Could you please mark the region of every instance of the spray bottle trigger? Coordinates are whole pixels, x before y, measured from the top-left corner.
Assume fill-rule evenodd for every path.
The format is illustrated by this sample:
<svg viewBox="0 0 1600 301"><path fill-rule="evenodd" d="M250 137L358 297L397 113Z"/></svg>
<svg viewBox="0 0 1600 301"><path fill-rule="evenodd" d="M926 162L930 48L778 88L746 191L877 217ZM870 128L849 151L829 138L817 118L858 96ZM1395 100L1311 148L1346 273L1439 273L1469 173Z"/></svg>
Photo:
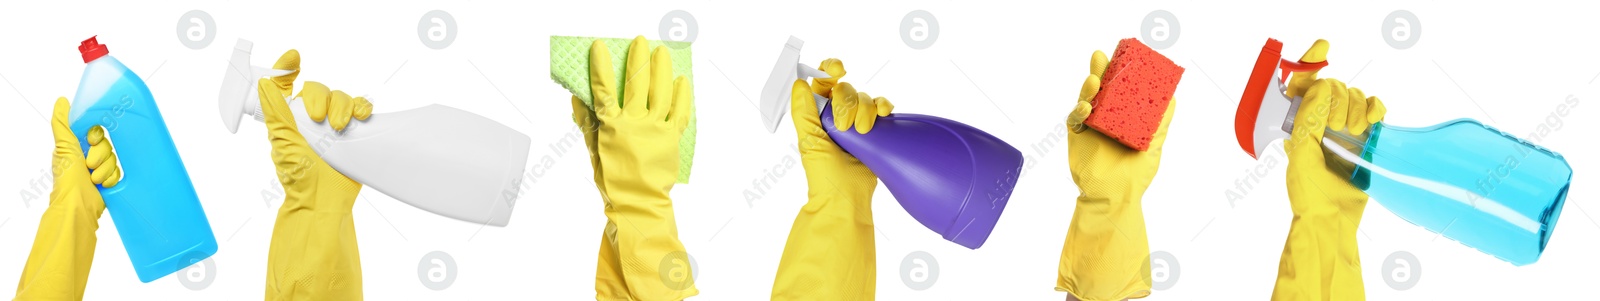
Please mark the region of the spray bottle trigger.
<svg viewBox="0 0 1600 301"><path fill-rule="evenodd" d="M286 70L269 68L257 66L252 66L253 74L261 75L263 77L275 77L287 75L291 73L295 72L295 70Z"/></svg>
<svg viewBox="0 0 1600 301"><path fill-rule="evenodd" d="M1291 61L1287 59L1280 59L1279 68L1280 72L1279 73L1280 80L1286 83L1290 74L1294 72L1316 72L1325 67L1330 63L1326 60L1321 62L1312 63L1301 61Z"/></svg>
<svg viewBox="0 0 1600 301"><path fill-rule="evenodd" d="M807 65L803 63L797 63L797 70L798 80L805 80L809 78L825 78L823 79L831 78L831 75L828 74L817 68Z"/></svg>

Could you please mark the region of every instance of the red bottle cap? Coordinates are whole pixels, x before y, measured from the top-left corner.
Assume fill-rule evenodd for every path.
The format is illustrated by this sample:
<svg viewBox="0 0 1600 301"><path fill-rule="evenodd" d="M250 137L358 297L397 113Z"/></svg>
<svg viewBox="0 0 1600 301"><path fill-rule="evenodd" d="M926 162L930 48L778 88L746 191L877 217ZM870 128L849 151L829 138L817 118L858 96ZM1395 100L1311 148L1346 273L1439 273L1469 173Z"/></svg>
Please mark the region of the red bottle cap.
<svg viewBox="0 0 1600 301"><path fill-rule="evenodd" d="M97 43L96 35L91 38L84 40L78 48L85 63L88 63L94 60L109 54L109 52L105 45Z"/></svg>

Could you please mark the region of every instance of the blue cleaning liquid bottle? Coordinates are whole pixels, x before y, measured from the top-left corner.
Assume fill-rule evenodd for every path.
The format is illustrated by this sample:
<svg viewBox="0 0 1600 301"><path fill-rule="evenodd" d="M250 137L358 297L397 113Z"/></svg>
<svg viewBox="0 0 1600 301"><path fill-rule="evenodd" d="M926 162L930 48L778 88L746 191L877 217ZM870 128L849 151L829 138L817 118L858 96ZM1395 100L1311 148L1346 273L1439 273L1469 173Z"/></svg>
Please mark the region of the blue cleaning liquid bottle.
<svg viewBox="0 0 1600 301"><path fill-rule="evenodd" d="M1359 155L1347 148L1330 148L1341 160L1352 163L1351 183L1367 192L1371 198L1407 221L1519 266L1536 262L1551 237L1570 185L1572 170L1561 155L1471 119L1458 119L1432 126L1415 128L1391 126L1381 122L1374 125L1365 140L1341 134L1337 135L1341 146L1361 145Z"/></svg>
<svg viewBox="0 0 1600 301"><path fill-rule="evenodd" d="M1471 119L1458 119L1435 125L1416 128L1393 126L1381 121L1359 136L1326 129L1322 143L1328 167L1350 175L1349 182L1400 218L1507 262L1520 266L1537 262L1552 235L1570 186L1572 170L1563 157L1559 154ZM1327 62L1312 63L1289 61L1281 58L1281 42L1269 38L1258 59L1236 113L1235 129L1240 147L1253 156L1260 155L1273 140L1289 139L1302 97L1288 97L1284 80L1293 72L1312 72L1326 66Z"/></svg>
<svg viewBox="0 0 1600 301"><path fill-rule="evenodd" d="M79 49L86 64L69 116L71 130L77 135L84 150L88 150L86 135L93 126L103 126L112 142L123 172L123 179L113 188L98 187L140 281L148 283L212 256L218 247L202 206L156 104L147 86L137 75L108 54L107 48L92 37L82 42Z"/></svg>

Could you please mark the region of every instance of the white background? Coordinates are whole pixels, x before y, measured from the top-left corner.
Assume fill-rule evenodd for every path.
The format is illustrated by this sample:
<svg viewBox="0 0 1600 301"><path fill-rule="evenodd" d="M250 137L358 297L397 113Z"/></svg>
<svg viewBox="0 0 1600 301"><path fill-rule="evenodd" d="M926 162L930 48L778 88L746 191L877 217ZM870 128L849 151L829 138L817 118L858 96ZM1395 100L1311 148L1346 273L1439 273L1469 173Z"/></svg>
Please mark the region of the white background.
<svg viewBox="0 0 1600 301"><path fill-rule="evenodd" d="M307 1L163 1L153 3L41 1L0 7L0 27L6 31L0 63L0 142L0 284L16 283L47 200L25 196L48 194L49 111L56 96L71 96L82 69L77 43L93 35L148 83L173 134L221 245L211 287L192 292L171 276L146 284L137 281L109 217L104 217L86 299L238 300L256 298L263 292L268 241L279 199L262 196L277 191L263 129L249 120L233 135L218 122L215 96L234 41L243 37L255 41L256 64L267 65L284 49L299 49L304 58L302 78L375 98L379 114L437 102L487 116L533 137L530 167L550 156L506 228L485 228L428 214L367 188L354 206L368 299L592 299L595 254L604 219L582 146L550 147L573 131L566 91L548 79L548 35L659 38L657 24L667 11L688 10L700 24L694 53L700 134L693 181L673 190L681 239L698 263L699 300L757 300L767 298L789 227L805 198L805 180L798 165L751 203L743 192L785 160L798 159L789 125L767 134L754 103L783 42L790 34L806 40L803 62L841 57L858 89L895 100L897 111L944 116L982 128L1023 150L1033 165L1020 180L1004 217L983 249L971 250L947 242L911 219L881 186L874 201L878 257L878 298L888 300L1059 300L1065 295L1051 290L1075 195L1066 164L1065 140L1036 151L1071 109L1093 49L1112 50L1118 39L1140 36L1140 22L1151 10L1164 9L1176 15L1181 29L1174 46L1160 51L1187 70L1177 91L1178 107L1160 172L1144 199L1151 250L1174 253L1181 270L1173 288L1154 292L1150 300L1267 299L1291 216L1284 189L1282 157L1234 207L1224 195L1260 163L1240 151L1232 135L1233 109L1264 39L1279 38L1292 59L1318 37L1331 40L1330 65L1321 75L1345 80L1386 101L1392 125L1422 126L1460 117L1476 118L1520 136L1534 132L1570 94L1582 100L1542 144L1565 155L1577 174L1556 231L1540 262L1518 268L1407 223L1370 202L1359 238L1366 292L1374 300L1545 298L1574 296L1594 285L1600 264L1600 226L1584 209L1600 209L1591 193L1596 107L1592 6L1519 0L1513 5L1472 5L1433 1L1298 4L1279 1L1222 4L1172 3L1016 3L1008 1L918 3L689 1L624 3L557 1L538 3L400 1L369 5ZM900 18L919 8L933 13L942 29L933 47L915 51L901 42ZM422 287L415 271L423 253L449 252L458 264L455 283L441 292ZM458 37L447 49L428 49L416 34L420 16L437 8L455 17ZM932 288L919 292L901 284L900 260L915 250L935 255L941 272ZM1383 17L1400 8L1415 13L1423 27L1415 47L1398 51L1383 41ZM217 23L210 47L194 51L178 43L178 16L195 9L207 11ZM1382 259L1399 250L1417 255L1422 272L1417 286L1402 291L1385 286Z"/></svg>

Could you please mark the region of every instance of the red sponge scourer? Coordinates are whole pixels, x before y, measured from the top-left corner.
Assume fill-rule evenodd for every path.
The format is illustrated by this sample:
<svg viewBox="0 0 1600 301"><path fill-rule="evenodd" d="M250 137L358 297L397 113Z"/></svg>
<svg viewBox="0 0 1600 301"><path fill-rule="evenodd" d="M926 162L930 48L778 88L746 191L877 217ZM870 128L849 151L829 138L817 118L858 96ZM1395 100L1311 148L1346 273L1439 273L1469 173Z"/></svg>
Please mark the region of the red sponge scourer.
<svg viewBox="0 0 1600 301"><path fill-rule="evenodd" d="M1184 69L1132 37L1120 41L1102 78L1102 87L1092 102L1093 110L1084 124L1131 148L1143 151L1148 148L1154 133L1158 129Z"/></svg>

